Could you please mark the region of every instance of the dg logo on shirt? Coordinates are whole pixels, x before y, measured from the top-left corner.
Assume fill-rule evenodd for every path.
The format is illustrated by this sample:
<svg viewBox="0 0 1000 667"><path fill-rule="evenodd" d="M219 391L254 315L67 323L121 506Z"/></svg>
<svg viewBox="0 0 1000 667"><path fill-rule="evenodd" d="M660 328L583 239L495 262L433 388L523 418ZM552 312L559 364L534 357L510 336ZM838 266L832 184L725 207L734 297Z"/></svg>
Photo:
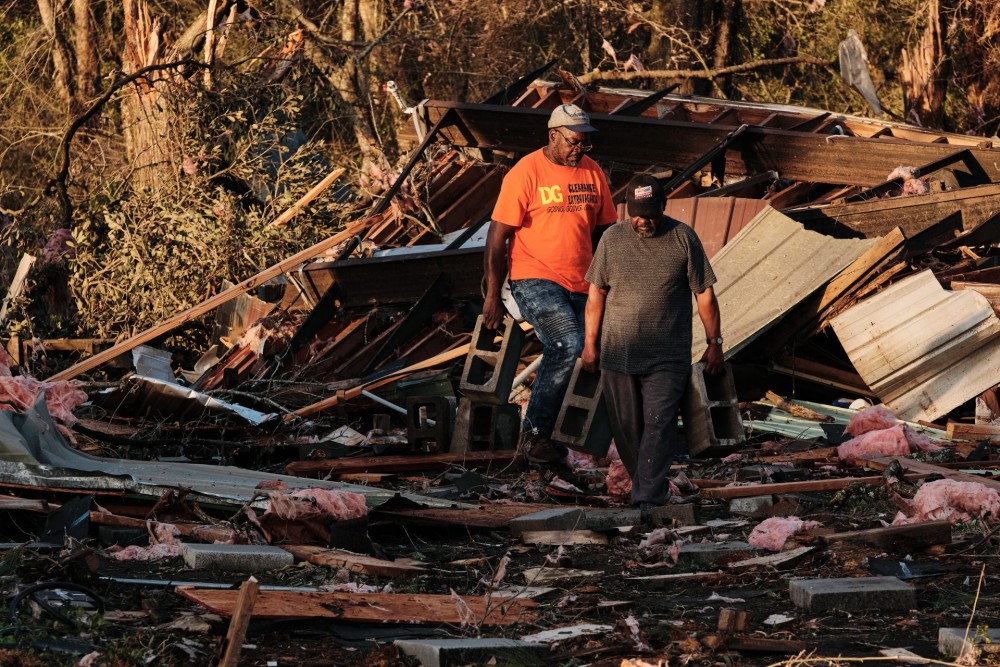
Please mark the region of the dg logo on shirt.
<svg viewBox="0 0 1000 667"><path fill-rule="evenodd" d="M542 205L547 205L553 203L563 203L563 194L559 185L554 186L539 186L538 190L540 195Z"/></svg>

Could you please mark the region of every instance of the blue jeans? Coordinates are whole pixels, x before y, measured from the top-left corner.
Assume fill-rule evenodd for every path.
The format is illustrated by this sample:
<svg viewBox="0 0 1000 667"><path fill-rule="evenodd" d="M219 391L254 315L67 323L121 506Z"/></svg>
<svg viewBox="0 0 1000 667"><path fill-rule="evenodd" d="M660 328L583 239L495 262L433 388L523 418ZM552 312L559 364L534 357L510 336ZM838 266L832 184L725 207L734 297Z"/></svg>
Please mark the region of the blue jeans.
<svg viewBox="0 0 1000 667"><path fill-rule="evenodd" d="M556 283L545 279L523 279L510 282L511 291L524 319L530 323L543 346L543 360L536 374L524 421L524 429L530 428L546 434L552 432L576 362L582 352L584 331L584 314L587 295L570 291Z"/></svg>

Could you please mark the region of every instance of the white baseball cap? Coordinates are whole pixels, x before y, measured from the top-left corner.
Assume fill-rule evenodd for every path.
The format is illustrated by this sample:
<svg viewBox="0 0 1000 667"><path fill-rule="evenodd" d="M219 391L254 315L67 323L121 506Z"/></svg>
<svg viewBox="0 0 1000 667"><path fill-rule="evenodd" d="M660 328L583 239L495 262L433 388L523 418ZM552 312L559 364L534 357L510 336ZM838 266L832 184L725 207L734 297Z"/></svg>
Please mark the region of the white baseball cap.
<svg viewBox="0 0 1000 667"><path fill-rule="evenodd" d="M548 128L552 128L565 127L572 131L582 133L593 132L598 131L589 124L590 120L588 114L579 107L572 104L563 104L554 109L548 121Z"/></svg>

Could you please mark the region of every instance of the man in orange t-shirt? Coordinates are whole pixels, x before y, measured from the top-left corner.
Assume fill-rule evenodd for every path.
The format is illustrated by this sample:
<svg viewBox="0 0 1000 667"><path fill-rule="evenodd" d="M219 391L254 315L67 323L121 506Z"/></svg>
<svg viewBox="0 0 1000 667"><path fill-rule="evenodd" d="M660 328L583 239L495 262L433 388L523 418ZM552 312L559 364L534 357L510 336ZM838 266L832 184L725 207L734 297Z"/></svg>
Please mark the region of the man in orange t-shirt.
<svg viewBox="0 0 1000 667"><path fill-rule="evenodd" d="M483 311L485 326L498 329L506 313L500 293L509 266L510 291L524 319L531 323L543 347L543 359L536 375L525 416L518 453L534 463L545 464L555 462L560 456L549 440L575 364L583 347L584 312L589 286L585 278L599 234L618 219L603 169L584 154L591 146L588 133L596 131L585 112L573 104L564 104L553 110L548 123L548 144L519 160L504 178L487 238L485 260L487 290Z"/></svg>

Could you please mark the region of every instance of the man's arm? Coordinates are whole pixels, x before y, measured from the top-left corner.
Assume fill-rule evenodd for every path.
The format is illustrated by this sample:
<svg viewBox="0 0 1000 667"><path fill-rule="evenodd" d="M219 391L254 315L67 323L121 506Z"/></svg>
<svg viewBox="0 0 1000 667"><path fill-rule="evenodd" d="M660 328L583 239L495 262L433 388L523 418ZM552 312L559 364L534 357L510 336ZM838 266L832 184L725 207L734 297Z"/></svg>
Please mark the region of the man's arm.
<svg viewBox="0 0 1000 667"><path fill-rule="evenodd" d="M590 372L595 372L598 368L600 353L598 342L600 330L604 312L607 290L598 287L594 284L590 284L588 297L585 309L585 326L584 347L581 357L583 368Z"/></svg>
<svg viewBox="0 0 1000 667"><path fill-rule="evenodd" d="M483 309L484 323L488 328L497 329L501 327L506 312L501 300L501 288L508 272L507 249L509 241L513 236L517 228L495 221L491 221L486 242L484 265L487 287Z"/></svg>
<svg viewBox="0 0 1000 667"><path fill-rule="evenodd" d="M711 287L696 295L697 308L704 327L706 338L713 339L721 337L721 316L717 299L713 288ZM724 358L722 346L714 343L709 344L701 360L706 364L705 371L711 376L723 371Z"/></svg>

